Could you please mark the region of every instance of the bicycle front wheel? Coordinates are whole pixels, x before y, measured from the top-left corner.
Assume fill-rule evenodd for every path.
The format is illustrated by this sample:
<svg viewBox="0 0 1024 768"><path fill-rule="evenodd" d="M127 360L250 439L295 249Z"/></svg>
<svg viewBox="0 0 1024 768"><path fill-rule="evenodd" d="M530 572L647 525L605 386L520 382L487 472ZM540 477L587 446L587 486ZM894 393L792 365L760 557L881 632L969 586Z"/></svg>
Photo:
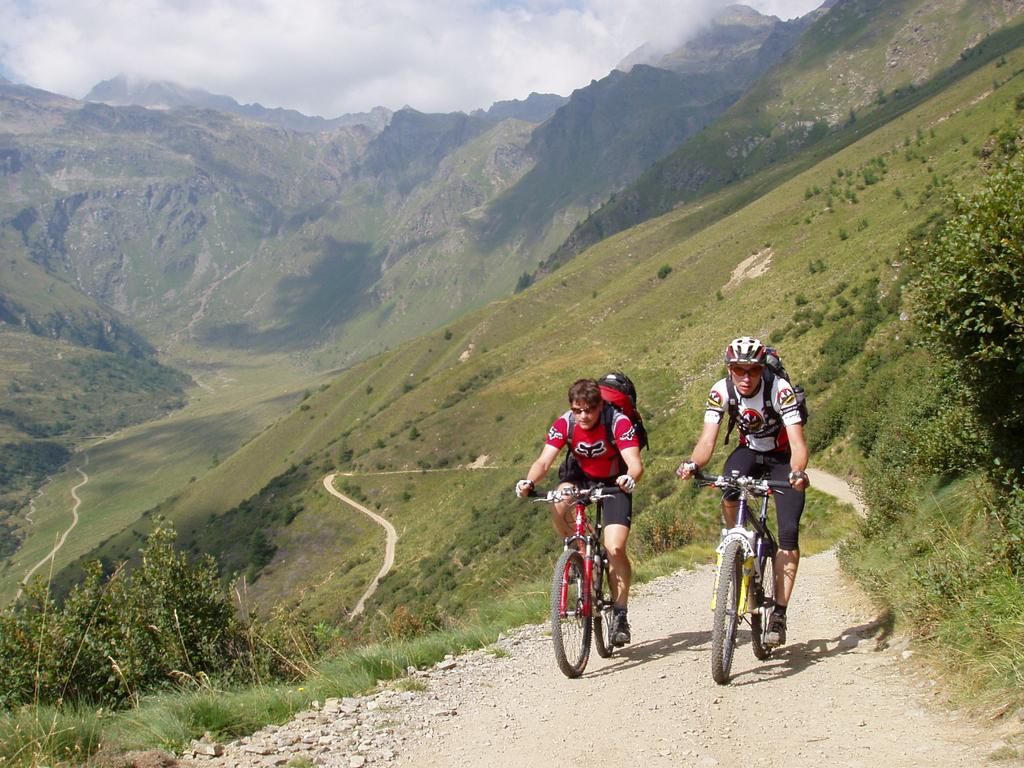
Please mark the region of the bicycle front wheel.
<svg viewBox="0 0 1024 768"><path fill-rule="evenodd" d="M555 567L552 580L551 603L552 636L555 656L561 670L567 677L575 678L581 675L588 661L591 643L592 617L583 610L585 597L589 586L586 582L583 558L577 550L566 550L560 556Z"/></svg>
<svg viewBox="0 0 1024 768"><path fill-rule="evenodd" d="M742 581L742 568L744 553L739 541L731 541L726 546L722 554L718 578L712 633L712 677L717 684L724 684L729 682L735 647L739 617L738 613L740 592Z"/></svg>
<svg viewBox="0 0 1024 768"><path fill-rule="evenodd" d="M775 587L773 558L769 556L764 558L762 566L762 582L760 587L758 604L751 616L751 626L753 653L758 660L767 660L772 654L773 646L767 643L766 638L767 632L775 602Z"/></svg>

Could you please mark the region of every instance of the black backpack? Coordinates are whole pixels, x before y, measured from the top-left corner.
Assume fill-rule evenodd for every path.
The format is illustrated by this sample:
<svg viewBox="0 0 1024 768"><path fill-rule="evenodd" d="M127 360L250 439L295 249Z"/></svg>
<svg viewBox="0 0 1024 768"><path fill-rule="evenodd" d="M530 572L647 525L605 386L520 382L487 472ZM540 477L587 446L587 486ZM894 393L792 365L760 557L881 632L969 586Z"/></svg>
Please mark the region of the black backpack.
<svg viewBox="0 0 1024 768"><path fill-rule="evenodd" d="M775 426L780 430L782 425L780 416L776 411L772 403L770 394L776 377L789 381L793 388L793 392L797 400L801 420L801 424L807 424L809 417L809 412L804 388L800 385L794 383L787 373L776 349L766 346L765 370L762 376L762 388L763 406L765 413L769 415ZM739 417L739 402L740 398L731 377L726 373L726 384L728 392L728 411L729 419L724 443L728 444L730 435L734 428Z"/></svg>
<svg viewBox="0 0 1024 768"><path fill-rule="evenodd" d="M611 445L617 450L613 428L614 421L618 412L624 413L633 423L640 449L649 448L648 434L641 416L636 407L637 394L635 386L629 377L620 371L612 371L597 379L603 400L601 419ZM574 415L570 411L568 421L567 454L559 471L560 480L566 480L571 467L576 462L572 450L572 439L575 422Z"/></svg>

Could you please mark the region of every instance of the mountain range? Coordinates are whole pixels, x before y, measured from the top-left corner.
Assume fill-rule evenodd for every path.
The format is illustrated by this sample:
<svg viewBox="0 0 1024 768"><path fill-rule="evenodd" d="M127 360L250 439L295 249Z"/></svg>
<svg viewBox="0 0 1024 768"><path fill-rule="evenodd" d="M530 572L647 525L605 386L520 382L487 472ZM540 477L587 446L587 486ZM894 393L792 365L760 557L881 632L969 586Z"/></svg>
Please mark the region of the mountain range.
<svg viewBox="0 0 1024 768"><path fill-rule="evenodd" d="M257 103L242 105L229 96L213 94L201 89L185 87L169 81L152 81L120 75L96 84L84 97L85 101L105 103L110 106L138 106L165 110L180 107L195 107L227 112L279 127L302 132L319 132L358 125L364 125L377 131L385 126L391 117L391 110L377 106L367 113L346 115L329 119L318 116L307 116L295 110L277 108L269 109Z"/></svg>
<svg viewBox="0 0 1024 768"><path fill-rule="evenodd" d="M396 577L381 592L381 604L448 593L452 606L463 604L497 558L521 547L535 559L550 543L522 519L486 524L493 548L471 526L504 509L505 481L529 458L571 372L623 364L640 380L667 457L689 425L683 417L717 358L710 350L729 321L724 299L736 300L747 318L759 317L758 285L744 272L763 266L784 301L755 323L758 332L795 336L797 291L779 272L799 275L800 291L850 302L863 287L850 232L886 232L872 250L879 273L900 235L927 218L926 205L886 206L879 195L924 195L914 141L932 142L921 154L957 175L955 149L980 143L993 125L967 115L997 77L1018 72L1021 3L944 0L840 0L791 23L733 7L676 52L638 51L608 76L561 97L535 95L468 114L427 114L405 107L382 119L292 130L260 113L170 100L175 88L147 92L162 108L74 99L0 82L0 338L5 358L0 433L6 457L43 457L29 470L4 476L7 558L0 571L6 595L26 565L44 555L60 518L56 492L38 500L37 526L22 518L29 491L94 435L126 431L87 453L106 511L57 558L60 567L97 552L110 563L127 553L156 513L178 521L188 548L216 552L241 571L252 532L264 525L279 554L254 576L266 597L284 597L300 581L327 613L328 591L360 582L372 569L373 530L326 531L345 520L314 493L317 472L338 468L358 473L351 488L407 526ZM301 548L320 536L341 553L304 572ZM826 331L809 323L794 362L809 368ZM450 480L443 471L478 461L493 468ZM866 181L877 156L891 169L885 184ZM991 102L1005 118L1004 89ZM124 478L152 478L143 490Z"/></svg>
<svg viewBox="0 0 1024 768"><path fill-rule="evenodd" d="M240 104L230 96L214 94L199 88L189 88L172 82L130 78L122 74L96 84L84 97L85 101L101 103L116 107L135 106L164 110L186 107L209 109L235 114L258 122L300 132L321 133L344 127L365 126L375 132L381 131L390 122L393 111L379 105L366 113L347 114L332 118L306 115L295 110L276 108L266 108L259 104ZM511 118L533 123L541 123L566 102L567 98L552 94L531 93L525 100L513 99L494 103L486 110L477 110L473 113L495 122Z"/></svg>
<svg viewBox="0 0 1024 768"><path fill-rule="evenodd" d="M568 99L534 94L522 102L501 102L474 114L427 115L406 107L384 121L351 119L316 133L272 130L263 122L238 118L235 100L160 83L135 83L123 77L96 86L89 98L162 105L160 110L75 101L22 86L5 85L2 94L8 188L2 219L29 271L55 272L58 263L86 301L117 311L159 347L189 339L201 345L261 349L317 349L334 364L347 364L509 292L521 277L559 245L578 219L720 114L785 47L774 42L753 66L750 51L764 49L774 30L795 26L749 12L692 41L694 56L716 64L697 74L636 66L575 91ZM45 327L54 310L27 309L15 300L28 327ZM344 288L328 299L317 289L331 281ZM4 286L12 301L20 292Z"/></svg>

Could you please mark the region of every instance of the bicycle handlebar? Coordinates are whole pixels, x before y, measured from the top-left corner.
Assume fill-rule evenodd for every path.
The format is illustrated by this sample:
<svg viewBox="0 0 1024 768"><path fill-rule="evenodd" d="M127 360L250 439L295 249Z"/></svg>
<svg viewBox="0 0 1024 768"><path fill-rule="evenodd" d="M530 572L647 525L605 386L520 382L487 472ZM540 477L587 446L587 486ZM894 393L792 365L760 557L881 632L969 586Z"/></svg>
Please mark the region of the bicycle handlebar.
<svg viewBox="0 0 1024 768"><path fill-rule="evenodd" d="M592 503L615 494L621 494L625 492L617 486L599 486L589 489L579 489L570 486L565 488L546 491L533 488L529 494L536 502L556 503L562 501L569 501L587 504Z"/></svg>
<svg viewBox="0 0 1024 768"><path fill-rule="evenodd" d="M712 476L698 470L693 476L694 481L703 486L713 486L723 490L735 490L746 491L756 495L766 495L774 490L787 490L793 488L788 481L773 480L740 475L727 476L723 475Z"/></svg>

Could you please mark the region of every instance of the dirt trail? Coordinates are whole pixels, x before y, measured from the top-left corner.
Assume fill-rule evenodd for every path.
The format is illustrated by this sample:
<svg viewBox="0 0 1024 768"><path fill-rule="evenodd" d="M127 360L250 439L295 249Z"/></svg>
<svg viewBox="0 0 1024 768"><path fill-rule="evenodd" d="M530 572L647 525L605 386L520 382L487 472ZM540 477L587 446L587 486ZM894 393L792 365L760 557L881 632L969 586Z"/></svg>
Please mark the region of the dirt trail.
<svg viewBox="0 0 1024 768"><path fill-rule="evenodd" d="M333 481L337 473L331 473L323 478L323 485L328 492L346 504L370 518L385 529L386 535L386 545L384 561L380 570L370 585L360 598L350 616L350 620L362 613L366 602L375 592L380 582L390 571L394 563L396 546L398 538L396 530L389 521L350 498L342 494L334 488Z"/></svg>
<svg viewBox="0 0 1024 768"><path fill-rule="evenodd" d="M715 569L679 572L637 588L629 611L634 642L606 661L593 652L583 678L568 681L556 668L547 634L539 627L536 641L516 644L506 658L495 658L473 674L476 682L445 691L444 705L455 714L434 724L417 745L401 752L397 766L578 766L587 754L594 764L626 766L762 766L768 768L818 768L824 765L913 767L985 765L996 737L936 705L936 688L919 674L907 674L913 652L903 643L892 646L883 624L858 589L842 577L833 552L803 559L791 608L788 644L765 663L753 658L748 631L742 632L729 686L716 685L710 677L710 599ZM855 503L855 497L840 479L815 471L815 486Z"/></svg>
<svg viewBox="0 0 1024 768"><path fill-rule="evenodd" d="M710 594L714 579L714 567L676 572L635 588L629 609L634 642L605 661L593 652L583 678L569 681L556 668L548 625L529 625L512 630L491 648L454 656L364 696L320 702L285 725L268 727L225 747L196 741L186 768L268 768L297 760L328 768L359 768L376 765L451 768L523 768L591 765L716 768L876 768L964 768L992 764L1022 766L1015 744L1024 738L1020 717L987 730L941 707L936 687L914 665L913 646L892 637L858 588L842 577L833 551L804 559L790 608L789 641L770 661L758 662L751 652L749 631L741 631L730 685L718 686L710 678ZM815 471L815 485L846 500L856 500L842 480ZM324 485L338 497L327 476Z"/></svg>
<svg viewBox="0 0 1024 768"><path fill-rule="evenodd" d="M851 487L843 480L824 471L808 468L807 472L812 486L821 491L849 504L862 516L866 515L866 507Z"/></svg>
<svg viewBox="0 0 1024 768"><path fill-rule="evenodd" d="M79 521L79 515L78 511L82 501L77 494L77 490L88 483L89 477L82 468L75 468L82 477L81 482L71 488L70 494L74 502L70 511L72 519L70 526L60 535L51 551L28 571L22 580L15 596L15 601L21 596L24 588L28 584L35 572L48 562L52 561L56 554L64 544L68 536L77 525ZM84 454L83 467L88 465L88 454ZM31 508L34 514L34 507Z"/></svg>
<svg viewBox="0 0 1024 768"><path fill-rule="evenodd" d="M841 579L834 554L827 553L805 559L790 613L789 642L769 661L757 662L751 651L748 632L742 632L729 686L717 686L710 677L710 612L707 605L714 578L712 567L666 576L638 589L629 609L634 643L605 661L593 653L583 678L567 680L556 668L549 639L539 628L534 641L513 646L506 658L495 658L473 672L473 682L443 693L441 705L455 714L432 723L425 737L399 755L396 765L461 767L580 766L582 755L592 755L594 764L619 766L817 768L821 766L919 768L982 766L995 738L937 708L929 682L907 674L900 649L887 649L883 629L856 589Z"/></svg>

